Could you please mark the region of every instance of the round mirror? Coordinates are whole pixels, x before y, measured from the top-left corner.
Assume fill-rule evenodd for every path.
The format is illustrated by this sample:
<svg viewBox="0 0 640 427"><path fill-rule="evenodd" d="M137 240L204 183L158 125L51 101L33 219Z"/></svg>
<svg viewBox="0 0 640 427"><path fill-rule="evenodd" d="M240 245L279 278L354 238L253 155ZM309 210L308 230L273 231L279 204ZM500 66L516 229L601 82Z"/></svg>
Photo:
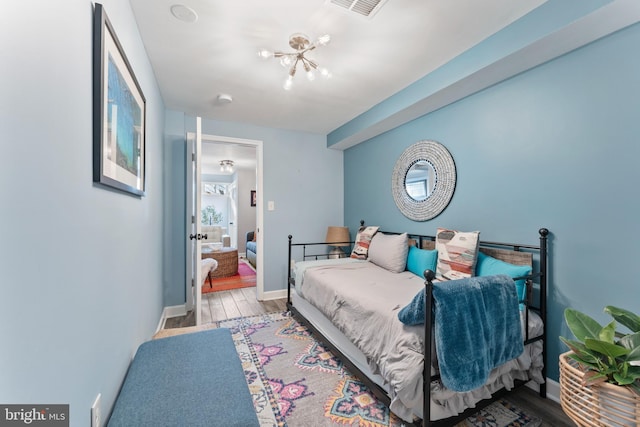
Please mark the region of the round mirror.
<svg viewBox="0 0 640 427"><path fill-rule="evenodd" d="M439 143L434 141L420 141L407 148L396 162L392 178L392 190L395 203L405 216L416 221L425 221L433 218L440 214L447 206L452 198L456 182L456 175L455 164L451 155L447 149Z"/></svg>
<svg viewBox="0 0 640 427"><path fill-rule="evenodd" d="M430 197L435 187L435 171L432 164L425 160L420 159L413 164L408 170L405 179L405 190L412 199L418 202L423 201Z"/></svg>

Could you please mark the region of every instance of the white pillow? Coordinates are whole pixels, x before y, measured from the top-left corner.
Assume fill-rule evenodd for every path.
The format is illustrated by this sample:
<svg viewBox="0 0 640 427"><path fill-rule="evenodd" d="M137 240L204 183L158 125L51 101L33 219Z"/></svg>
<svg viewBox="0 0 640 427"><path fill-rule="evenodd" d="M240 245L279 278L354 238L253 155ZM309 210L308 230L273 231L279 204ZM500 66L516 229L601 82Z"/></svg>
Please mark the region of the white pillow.
<svg viewBox="0 0 640 427"><path fill-rule="evenodd" d="M405 271L408 251L408 238L407 233L397 235L385 234L379 232L374 235L369 247L368 256L368 260L373 263L392 272L397 273Z"/></svg>

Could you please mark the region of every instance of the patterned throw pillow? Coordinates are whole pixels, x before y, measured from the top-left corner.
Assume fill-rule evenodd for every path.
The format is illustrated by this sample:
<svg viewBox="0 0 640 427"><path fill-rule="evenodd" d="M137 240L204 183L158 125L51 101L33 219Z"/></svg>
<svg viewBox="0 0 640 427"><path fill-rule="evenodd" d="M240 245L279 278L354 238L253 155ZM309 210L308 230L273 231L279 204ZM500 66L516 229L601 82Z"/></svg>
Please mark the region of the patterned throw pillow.
<svg viewBox="0 0 640 427"><path fill-rule="evenodd" d="M355 240L354 247L351 254L351 258L355 258L359 259L366 260L368 255L368 251L371 240L379 228L379 226L363 226L358 230Z"/></svg>
<svg viewBox="0 0 640 427"><path fill-rule="evenodd" d="M477 257L479 240L479 231L469 232L462 232L448 229L438 228L436 238L436 248L438 252L438 256L436 274L436 278L443 280L454 280L473 276Z"/></svg>

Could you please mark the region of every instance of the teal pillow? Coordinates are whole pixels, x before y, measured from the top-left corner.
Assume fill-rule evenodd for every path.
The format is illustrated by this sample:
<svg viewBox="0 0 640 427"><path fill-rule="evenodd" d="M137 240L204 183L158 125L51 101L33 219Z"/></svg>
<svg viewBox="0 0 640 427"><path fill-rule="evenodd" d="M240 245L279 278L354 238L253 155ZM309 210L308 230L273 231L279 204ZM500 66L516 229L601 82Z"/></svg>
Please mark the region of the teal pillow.
<svg viewBox="0 0 640 427"><path fill-rule="evenodd" d="M430 250L420 249L414 246L410 246L409 249L407 259L407 270L408 270L422 278L424 277L424 271L428 269L436 272L437 258L438 254L437 250Z"/></svg>
<svg viewBox="0 0 640 427"><path fill-rule="evenodd" d="M515 265L497 259L487 255L479 251L476 266L476 276L506 275L512 278L523 277L531 274L532 270L530 266L524 265ZM515 281L516 289L519 301L523 301L526 296L526 291L525 280L523 279ZM520 303L520 310L524 310L524 305Z"/></svg>

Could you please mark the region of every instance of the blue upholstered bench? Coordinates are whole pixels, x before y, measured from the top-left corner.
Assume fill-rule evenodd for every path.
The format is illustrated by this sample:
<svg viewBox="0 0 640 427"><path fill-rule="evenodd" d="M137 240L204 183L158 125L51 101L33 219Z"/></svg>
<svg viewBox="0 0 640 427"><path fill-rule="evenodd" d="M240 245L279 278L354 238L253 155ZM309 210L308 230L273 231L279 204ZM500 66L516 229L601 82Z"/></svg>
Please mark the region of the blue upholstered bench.
<svg viewBox="0 0 640 427"><path fill-rule="evenodd" d="M225 426L251 427L259 425L244 373L229 330L224 328L210 330L149 341L140 346L129 369L108 423L109 427L128 426Z"/></svg>

